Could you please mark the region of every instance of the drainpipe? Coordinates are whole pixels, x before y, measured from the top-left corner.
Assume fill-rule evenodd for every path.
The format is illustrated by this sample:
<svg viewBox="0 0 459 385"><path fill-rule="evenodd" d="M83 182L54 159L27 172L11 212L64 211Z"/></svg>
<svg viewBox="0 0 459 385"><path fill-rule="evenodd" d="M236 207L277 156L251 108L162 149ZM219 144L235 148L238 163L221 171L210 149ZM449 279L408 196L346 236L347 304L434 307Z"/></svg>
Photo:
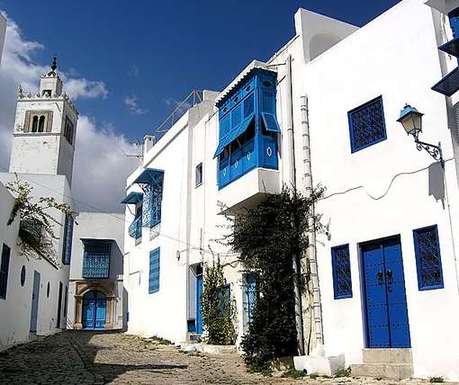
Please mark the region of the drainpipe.
<svg viewBox="0 0 459 385"><path fill-rule="evenodd" d="M312 214L308 221L308 228L313 229L308 232L309 245L307 251L307 259L308 265L305 270L310 272L310 287L308 291L308 306L310 310L312 306L312 312L309 312L309 323L307 332L308 338L308 354L311 350L311 346L323 345L323 331L322 316L320 288L318 276L317 258L316 239L316 235L314 229L314 217ZM304 180L306 191L306 197L310 197L312 193L313 189L310 143L310 131L309 120L308 99L305 94L301 99L300 107L301 111L301 119L303 143L303 152ZM313 332L315 335L315 339L312 339ZM314 215L314 206L312 212Z"/></svg>
<svg viewBox="0 0 459 385"><path fill-rule="evenodd" d="M287 86L286 99L287 108L286 112L287 116L286 123L287 121L286 133L288 161L288 175L287 179L289 187L296 189L296 171L295 162L294 131L293 114L292 91L292 58L289 54L286 60L286 88ZM297 348L299 355L304 355L304 346L302 298L300 288L301 266L300 256L294 254L292 257L293 270L295 279L294 280L295 313L295 319L297 334Z"/></svg>

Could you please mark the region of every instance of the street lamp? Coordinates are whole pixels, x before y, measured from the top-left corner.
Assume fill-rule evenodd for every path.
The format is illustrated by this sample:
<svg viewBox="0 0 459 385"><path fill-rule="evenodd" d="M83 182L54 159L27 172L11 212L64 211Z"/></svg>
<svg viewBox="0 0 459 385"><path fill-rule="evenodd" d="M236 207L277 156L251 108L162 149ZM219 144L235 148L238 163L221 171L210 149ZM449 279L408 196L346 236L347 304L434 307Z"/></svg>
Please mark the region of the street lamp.
<svg viewBox="0 0 459 385"><path fill-rule="evenodd" d="M435 160L440 161L441 166L444 168L444 162L440 142L437 146L419 140L419 135L422 131L422 117L424 114L420 113L416 108L406 104L404 108L401 111L399 119L397 121L401 123L407 134L413 136L415 141L416 147L419 151L426 150Z"/></svg>

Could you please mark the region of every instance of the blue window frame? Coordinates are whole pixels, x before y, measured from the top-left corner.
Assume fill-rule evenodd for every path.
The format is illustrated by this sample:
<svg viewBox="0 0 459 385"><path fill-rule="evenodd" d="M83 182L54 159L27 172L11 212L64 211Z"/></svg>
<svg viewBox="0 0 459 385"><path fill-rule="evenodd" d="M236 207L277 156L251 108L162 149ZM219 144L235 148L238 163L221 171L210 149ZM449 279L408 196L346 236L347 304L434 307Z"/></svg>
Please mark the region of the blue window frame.
<svg viewBox="0 0 459 385"><path fill-rule="evenodd" d="M351 268L350 263L349 244L337 246L331 248L333 278L334 299L352 298L352 289Z"/></svg>
<svg viewBox="0 0 459 385"><path fill-rule="evenodd" d="M437 225L431 226L413 230L418 282L418 286L419 290L426 290L439 289L444 287L441 257Z"/></svg>
<svg viewBox="0 0 459 385"><path fill-rule="evenodd" d="M155 249L150 252L149 277L149 293L151 294L159 291L160 285L160 248Z"/></svg>
<svg viewBox="0 0 459 385"><path fill-rule="evenodd" d="M62 263L66 265L70 264L71 258L72 245L73 231L74 221L72 216L67 214L66 214L65 218L64 231L63 241L62 258Z"/></svg>
<svg viewBox="0 0 459 385"><path fill-rule="evenodd" d="M161 222L161 210L163 195L164 171L162 170L148 168L143 170L134 182L141 185L144 192L143 203L142 225L151 228L157 225Z"/></svg>
<svg viewBox="0 0 459 385"><path fill-rule="evenodd" d="M109 278L110 265L111 245L111 241L91 240L85 240L84 244L83 267L82 278L98 278L100 279Z"/></svg>
<svg viewBox="0 0 459 385"><path fill-rule="evenodd" d="M383 103L382 97L380 96L348 112L349 128L350 132L351 152L353 153L380 142L387 139Z"/></svg>
<svg viewBox="0 0 459 385"><path fill-rule="evenodd" d="M244 280L243 304L244 316L243 314L244 328L246 328L252 322L253 318L254 311L256 304L257 295L256 282L256 277L254 273L249 273L245 275Z"/></svg>
<svg viewBox="0 0 459 385"><path fill-rule="evenodd" d="M9 269L10 255L10 248L5 244L3 244L3 245L0 264L0 298L2 299L6 299Z"/></svg>
<svg viewBox="0 0 459 385"><path fill-rule="evenodd" d="M218 157L217 176L219 190L253 169L259 167L274 169L278 169L278 136L281 131L276 117L276 96L277 76L275 72L255 68L245 79L216 104L219 109L219 143L214 156Z"/></svg>

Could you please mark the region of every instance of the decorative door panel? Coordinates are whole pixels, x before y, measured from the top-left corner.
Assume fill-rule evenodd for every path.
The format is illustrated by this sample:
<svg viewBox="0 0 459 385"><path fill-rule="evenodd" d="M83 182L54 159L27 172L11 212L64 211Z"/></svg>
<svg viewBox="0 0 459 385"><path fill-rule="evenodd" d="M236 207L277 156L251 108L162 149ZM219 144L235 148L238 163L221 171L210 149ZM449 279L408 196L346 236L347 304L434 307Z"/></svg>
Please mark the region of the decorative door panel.
<svg viewBox="0 0 459 385"><path fill-rule="evenodd" d="M95 322L95 328L98 329L102 329L105 327L106 311L106 302L105 298L98 298L96 301Z"/></svg>

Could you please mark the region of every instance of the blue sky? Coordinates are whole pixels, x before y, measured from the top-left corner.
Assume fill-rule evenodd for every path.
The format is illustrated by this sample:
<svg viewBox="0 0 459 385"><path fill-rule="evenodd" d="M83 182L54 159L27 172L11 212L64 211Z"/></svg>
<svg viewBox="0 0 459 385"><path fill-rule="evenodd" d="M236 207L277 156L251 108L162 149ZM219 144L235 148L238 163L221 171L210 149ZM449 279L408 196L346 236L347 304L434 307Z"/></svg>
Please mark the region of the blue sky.
<svg viewBox="0 0 459 385"><path fill-rule="evenodd" d="M36 52L32 59L41 64L48 62L51 55L57 54L60 66L65 71L75 76L104 82L108 90L108 97L82 99L77 102L80 112L95 118L99 123L112 126L116 132L122 133L133 141L152 131L172 111L174 102L181 100L193 89L208 89L219 90L225 87L242 68L253 59L265 60L294 35L293 14L301 7L361 26L398 2L394 0L363 1L359 0L323 0L317 1L279 0L245 0L151 1L102 0L84 1L67 0L53 1L19 0L0 0L0 6L20 27L25 38L40 42L45 48ZM137 110L132 112L125 103L126 98L136 98Z"/></svg>

